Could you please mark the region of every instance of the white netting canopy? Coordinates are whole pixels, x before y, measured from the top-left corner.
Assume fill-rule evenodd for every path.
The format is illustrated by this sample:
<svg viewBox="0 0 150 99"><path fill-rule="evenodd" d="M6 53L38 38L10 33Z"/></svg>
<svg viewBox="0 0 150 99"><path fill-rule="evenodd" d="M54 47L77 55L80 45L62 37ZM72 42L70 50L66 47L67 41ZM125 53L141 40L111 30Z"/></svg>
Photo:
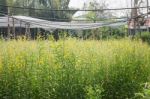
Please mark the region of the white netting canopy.
<svg viewBox="0 0 150 99"><path fill-rule="evenodd" d="M79 22L57 22L51 21L35 18L24 16L11 16L10 19L9 23L11 27L12 25L13 27L13 20L14 18L14 23L15 27L25 27L27 23L29 26L30 24L30 28L42 28L46 30L62 29L72 29L79 30L92 29L101 27L105 26L116 27L125 25L128 23L124 20L125 21L111 22L112 23L104 22L91 23ZM0 20L0 27L4 27L8 26L8 18L6 17L1 17Z"/></svg>

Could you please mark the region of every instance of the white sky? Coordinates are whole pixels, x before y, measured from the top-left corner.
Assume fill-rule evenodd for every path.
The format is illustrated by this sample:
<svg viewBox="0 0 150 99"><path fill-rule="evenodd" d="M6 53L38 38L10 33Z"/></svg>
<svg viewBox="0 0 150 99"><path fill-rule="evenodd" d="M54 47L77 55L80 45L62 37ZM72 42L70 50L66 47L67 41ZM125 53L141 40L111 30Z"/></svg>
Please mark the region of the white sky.
<svg viewBox="0 0 150 99"><path fill-rule="evenodd" d="M84 2L88 1L86 0L71 0L70 3L70 7L81 8L83 7Z"/></svg>
<svg viewBox="0 0 150 99"><path fill-rule="evenodd" d="M105 0L108 5L108 8L114 8L127 7L127 3L125 2L130 1L132 0ZM88 2L91 0L71 0L69 7L70 5L70 7L82 9L84 4L84 2ZM76 16L80 15L83 13L79 12L74 15ZM116 13L120 15L122 13ZM99 2L102 0L98 0Z"/></svg>
<svg viewBox="0 0 150 99"><path fill-rule="evenodd" d="M120 8L127 7L131 7L131 0L105 0L108 5L108 8ZM70 7L78 8L82 9L84 2L87 2L91 0L71 0L70 5ZM126 12L119 11L121 12L116 13L116 14L121 16L122 15ZM74 16L77 16L82 13L78 13ZM99 0L97 1L101 1L103 0ZM146 3L146 0L142 0L145 1ZM145 4L144 6L146 6Z"/></svg>
<svg viewBox="0 0 150 99"><path fill-rule="evenodd" d="M127 2L132 1L130 0L104 0L108 3L109 7L117 8L118 7L126 7L127 5L126 1ZM84 3L85 2L92 1L90 0L71 0L70 5L72 7L78 8L82 8ZM97 1L101 1L103 0L99 0Z"/></svg>

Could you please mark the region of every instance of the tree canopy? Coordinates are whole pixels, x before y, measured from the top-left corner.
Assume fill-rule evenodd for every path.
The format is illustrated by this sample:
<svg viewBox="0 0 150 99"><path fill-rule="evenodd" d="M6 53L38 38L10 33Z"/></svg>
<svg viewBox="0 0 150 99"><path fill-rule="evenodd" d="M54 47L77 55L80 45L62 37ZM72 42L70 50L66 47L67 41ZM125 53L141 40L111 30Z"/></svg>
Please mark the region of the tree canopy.
<svg viewBox="0 0 150 99"><path fill-rule="evenodd" d="M7 12L7 10L8 12L7 7L0 6L0 13L5 12ZM7 1L5 0L0 0L0 4L2 5L6 5L7 3ZM3 16L1 13L0 16Z"/></svg>
<svg viewBox="0 0 150 99"><path fill-rule="evenodd" d="M12 8L7 8L3 6L0 6L0 11L12 13L10 14L15 15L24 15L28 16L39 17L45 19L47 19L55 21L59 19L67 19L68 21L71 20L72 16L76 11L67 11L69 12L63 11L52 11L52 9L57 9L55 10L64 9L70 9L69 6L69 4L70 0L0 0L0 4L3 5L16 6L27 8L34 8L32 9L28 9ZM43 10L36 10L38 9L45 9Z"/></svg>
<svg viewBox="0 0 150 99"><path fill-rule="evenodd" d="M112 16L112 13L107 11L102 10L105 9L107 9L108 5L106 2L107 1L102 0L100 1L94 0L88 3L85 3L84 5L84 9L91 9L96 10L94 9L99 9L100 11L93 12L95 11L93 11L86 13L86 18L91 20L95 22L97 20L105 20L103 19L108 18Z"/></svg>

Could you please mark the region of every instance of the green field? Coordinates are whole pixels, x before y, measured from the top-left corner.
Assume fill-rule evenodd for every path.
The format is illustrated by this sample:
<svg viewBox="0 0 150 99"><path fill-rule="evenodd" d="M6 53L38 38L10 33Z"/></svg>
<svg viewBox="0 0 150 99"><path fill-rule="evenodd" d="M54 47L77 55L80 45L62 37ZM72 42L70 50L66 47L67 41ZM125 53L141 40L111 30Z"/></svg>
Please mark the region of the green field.
<svg viewBox="0 0 150 99"><path fill-rule="evenodd" d="M150 46L139 41L132 41L127 39L121 40L95 41L85 41L73 39L68 39L64 41L62 40L57 42L49 41L28 41L24 40L12 41L0 41L0 99L135 99L136 93L143 93L143 85L150 80Z"/></svg>

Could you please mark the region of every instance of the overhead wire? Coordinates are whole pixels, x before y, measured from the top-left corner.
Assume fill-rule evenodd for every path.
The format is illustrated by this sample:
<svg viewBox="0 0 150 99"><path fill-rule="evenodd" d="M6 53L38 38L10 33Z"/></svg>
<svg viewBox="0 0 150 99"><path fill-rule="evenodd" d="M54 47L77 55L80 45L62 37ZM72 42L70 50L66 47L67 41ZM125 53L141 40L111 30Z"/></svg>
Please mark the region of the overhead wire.
<svg viewBox="0 0 150 99"><path fill-rule="evenodd" d="M143 7L134 7L120 8L116 8L112 9L114 8L109 9L111 8L101 9L43 9L33 8L29 7L31 8L27 7L23 7L15 6L4 5L0 4L0 6L13 8L26 9L33 10L37 10L50 11L93 11L91 12L95 11L99 11L110 10L122 10L135 9L143 8L147 8L147 6ZM148 7L150 7L149 5Z"/></svg>
<svg viewBox="0 0 150 99"><path fill-rule="evenodd" d="M127 19L127 17L114 18L113 16L112 18L105 18L105 20L102 21L96 20L97 22L96 22L97 24L98 22L106 22L105 20L111 20L111 21L116 19ZM52 21L47 19L50 19L50 18L46 18L47 20L45 20L45 18L44 17L34 17L34 18L39 18L40 22L46 21L47 22L47 20L52 22L55 22L56 23L60 21ZM4 12L3 11L0 11L0 13L4 14L5 15L7 14L8 15L8 14L11 15L10 13ZM75 21L75 20L71 20L71 21ZM27 17L30 17L30 16L27 16ZM43 19L43 21L40 20ZM84 20L84 21L87 21L87 20ZM33 17L31 17L32 19ZM33 21L33 20L32 20ZM88 20L89 21L89 20ZM108 22L108 21L107 21ZM66 22L65 23L66 23ZM52 23L51 23L52 24Z"/></svg>
<svg viewBox="0 0 150 99"><path fill-rule="evenodd" d="M135 7L137 8L133 7L120 8L110 9L95 9L93 10L89 9L91 10L87 9L89 10L83 9L84 10L80 9L38 9L34 8L20 7L16 6L2 5L0 3L0 6L14 8L24 9L23 10L25 9L36 10L53 11L97 11L112 10L121 10L132 9L147 8L147 6L145 7ZM64 19L56 18L49 18L39 17L35 17L37 18L49 20L56 21L54 20L61 21L71 21L69 20L74 21L94 21L92 20L80 20L82 19L78 20L74 20L76 19L72 20L70 19L66 19L62 18ZM108 18L111 19L124 19L122 18ZM104 18L103 21L107 20L107 18ZM102 21L100 20L93 20L96 21Z"/></svg>
<svg viewBox="0 0 150 99"><path fill-rule="evenodd" d="M82 19L75 19L71 18L73 19L61 18L49 18L41 17L33 16L34 18L45 19L43 20L57 21L62 21L60 22L64 21L63 22L67 21L65 22L74 21L76 22L77 20L77 22L82 21L87 21L85 22L89 21L90 22L91 21L92 23L93 20L85 19L86 20ZM112 20L123 19L127 19L127 17L110 17L108 18L102 18L101 20L99 19L94 20L94 21L103 21ZM10 14L8 15L13 15L13 14L6 12L4 12L0 11L1 13ZM31 15L30 17L32 17Z"/></svg>

